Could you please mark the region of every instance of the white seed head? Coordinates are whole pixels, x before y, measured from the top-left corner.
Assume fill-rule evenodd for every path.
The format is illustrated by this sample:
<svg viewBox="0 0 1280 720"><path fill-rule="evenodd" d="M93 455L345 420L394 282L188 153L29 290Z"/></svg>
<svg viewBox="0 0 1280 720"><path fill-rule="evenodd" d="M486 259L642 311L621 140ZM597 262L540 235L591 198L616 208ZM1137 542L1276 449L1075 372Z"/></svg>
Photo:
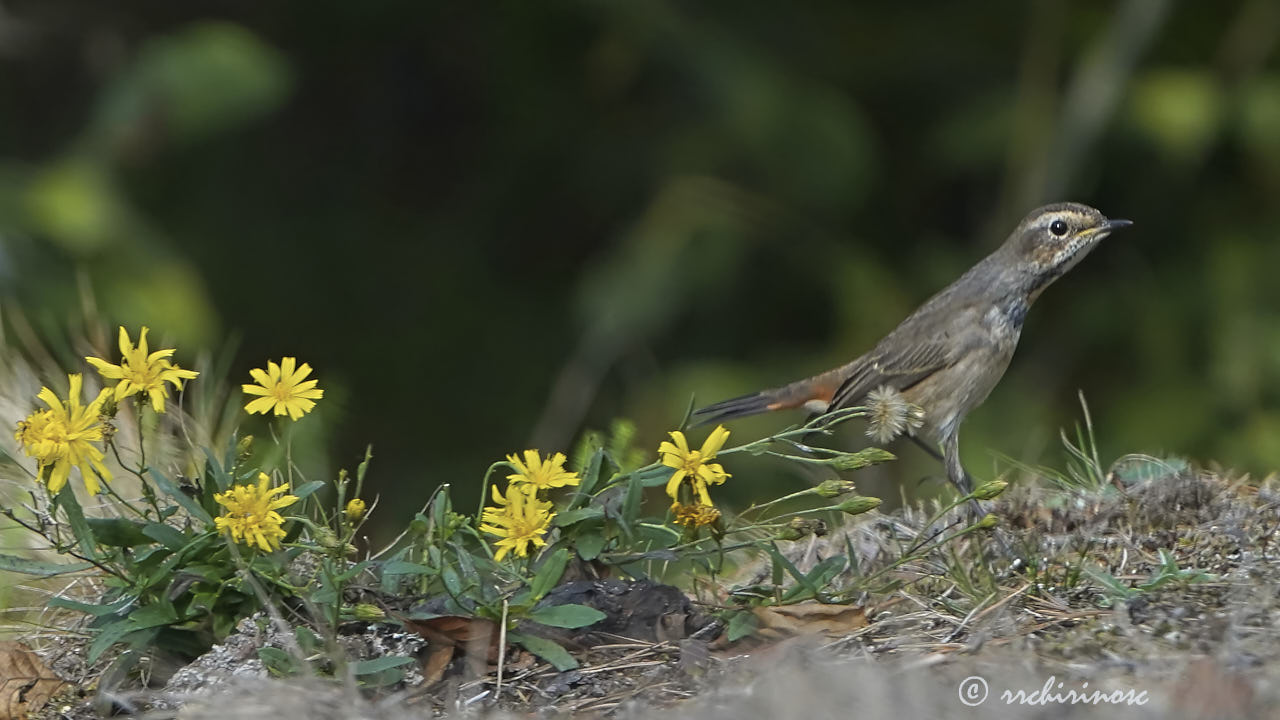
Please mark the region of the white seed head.
<svg viewBox="0 0 1280 720"><path fill-rule="evenodd" d="M867 394L868 424L866 434L880 444L886 444L906 432L912 433L923 425L924 415L922 408L907 401L897 389L887 385L883 385Z"/></svg>

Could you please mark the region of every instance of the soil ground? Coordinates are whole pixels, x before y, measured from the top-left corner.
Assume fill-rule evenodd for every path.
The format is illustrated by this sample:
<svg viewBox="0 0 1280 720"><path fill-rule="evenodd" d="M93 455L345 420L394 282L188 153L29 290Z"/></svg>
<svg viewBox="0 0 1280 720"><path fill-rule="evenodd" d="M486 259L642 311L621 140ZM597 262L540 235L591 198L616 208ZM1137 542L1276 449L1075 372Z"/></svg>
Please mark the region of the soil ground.
<svg viewBox="0 0 1280 720"><path fill-rule="evenodd" d="M1016 484L991 506L1001 527L894 569L888 591L867 594L838 609L813 603L765 619L762 634L729 644L704 609L657 585L635 589L635 597L665 600L638 604L613 597L614 621L627 621L630 637L600 631L577 642L578 669L559 672L524 651L505 654L501 689L497 687L496 664L461 651L441 667L420 666L397 688L371 696L341 683L268 678L255 652L262 644L287 644L265 623L243 623L239 633L169 679L167 688L122 692L114 704L160 717L209 718L389 718L454 716L462 714L647 717L659 712L699 718L934 717L1098 718L1103 717L1280 718L1280 549L1273 543L1280 520L1280 495L1273 486L1180 466L1147 464L1161 469L1126 477L1123 469L1092 489ZM835 533L794 543L790 557L802 571L833 554L854 554L861 572L887 563L919 534L928 514L923 507L860 516ZM343 641L357 658L389 653L429 656L430 642L391 624L364 624ZM90 688L68 687L36 717L100 717L113 703L91 702ZM61 671L69 678L78 672L64 651Z"/></svg>

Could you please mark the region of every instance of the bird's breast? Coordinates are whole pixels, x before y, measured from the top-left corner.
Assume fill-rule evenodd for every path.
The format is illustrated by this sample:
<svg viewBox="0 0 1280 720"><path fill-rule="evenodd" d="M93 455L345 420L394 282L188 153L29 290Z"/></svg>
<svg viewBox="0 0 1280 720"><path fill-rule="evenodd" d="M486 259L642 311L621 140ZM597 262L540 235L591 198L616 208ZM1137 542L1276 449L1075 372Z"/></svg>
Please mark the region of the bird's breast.
<svg viewBox="0 0 1280 720"><path fill-rule="evenodd" d="M1001 346L1008 346L1009 352L1016 346L1027 313L1029 309L1029 303L1021 298L1012 298L991 305L981 318L980 325L987 335L990 343Z"/></svg>
<svg viewBox="0 0 1280 720"><path fill-rule="evenodd" d="M993 305L967 327L952 363L905 391L906 398L924 409L927 428L936 439L940 440L954 434L967 414L984 401L1002 377L1010 364L1021 330L1025 307Z"/></svg>

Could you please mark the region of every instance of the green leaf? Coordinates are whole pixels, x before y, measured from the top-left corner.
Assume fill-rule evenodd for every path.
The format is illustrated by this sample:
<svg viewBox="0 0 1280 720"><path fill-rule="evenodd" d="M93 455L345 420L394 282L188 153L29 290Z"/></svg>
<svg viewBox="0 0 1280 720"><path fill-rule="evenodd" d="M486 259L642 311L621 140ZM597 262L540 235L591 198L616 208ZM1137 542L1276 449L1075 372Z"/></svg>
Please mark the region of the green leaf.
<svg viewBox="0 0 1280 720"><path fill-rule="evenodd" d="M417 563L401 560L394 560L382 564L382 571L383 575L426 575L433 576L439 574L439 569Z"/></svg>
<svg viewBox="0 0 1280 720"><path fill-rule="evenodd" d="M596 506L585 507L558 513L553 517L553 525L560 527L565 527L584 520L591 519L601 518L605 515L603 508Z"/></svg>
<svg viewBox="0 0 1280 720"><path fill-rule="evenodd" d="M389 669L406 665L414 662L413 657L399 656L383 656L366 660L362 660L351 664L351 671L358 677L378 673Z"/></svg>
<svg viewBox="0 0 1280 720"><path fill-rule="evenodd" d="M115 644L131 637L145 639L143 635L134 635L139 632L154 635L157 629L177 622L179 618L172 604L166 600L135 609L126 619L113 622L103 627L90 645L87 654L87 661L92 664L108 649Z"/></svg>
<svg viewBox="0 0 1280 720"><path fill-rule="evenodd" d="M680 533L670 526L642 522L636 524L637 536L655 543L659 547L664 548L673 546L679 543L681 539Z"/></svg>
<svg viewBox="0 0 1280 720"><path fill-rule="evenodd" d="M366 446L366 452L364 458L358 465L356 474L357 486L362 488L367 471L372 458L372 444Z"/></svg>
<svg viewBox="0 0 1280 720"><path fill-rule="evenodd" d="M549 592L561 578L568 563L569 553L566 548L559 548L545 559L530 583L530 588L532 596L532 602L537 602Z"/></svg>
<svg viewBox="0 0 1280 720"><path fill-rule="evenodd" d="M675 469L664 465L658 465L650 468L637 471L634 476L637 478L642 486L647 488L660 486L664 486L669 480Z"/></svg>
<svg viewBox="0 0 1280 720"><path fill-rule="evenodd" d="M88 614L95 617L101 617L117 613L134 602L134 598L126 598L107 604L93 604L83 603L60 597L53 597L46 603L47 607L56 608L67 608Z"/></svg>
<svg viewBox="0 0 1280 720"><path fill-rule="evenodd" d="M228 473L233 472L237 466L241 454L240 439L238 430L233 430L227 440L223 453L223 460L222 465ZM251 455L252 450L252 443L242 449Z"/></svg>
<svg viewBox="0 0 1280 720"><path fill-rule="evenodd" d="M681 421L677 426L678 429L682 430L686 429L697 406L696 394L691 394Z"/></svg>
<svg viewBox="0 0 1280 720"><path fill-rule="evenodd" d="M176 551L184 549L190 543L190 537L173 527L162 523L151 523L143 527L142 532L145 536L159 542L167 548Z"/></svg>
<svg viewBox="0 0 1280 720"><path fill-rule="evenodd" d="M361 687L368 688L380 688L392 686L401 682L405 677L405 667L394 667L377 673L363 675L358 678L358 682Z"/></svg>
<svg viewBox="0 0 1280 720"><path fill-rule="evenodd" d="M175 568L183 559L182 554L178 553L174 553L168 555L156 568L145 577L142 587L149 588L162 583L166 583L170 582Z"/></svg>
<svg viewBox="0 0 1280 720"><path fill-rule="evenodd" d="M621 469L611 458L603 448L596 448L586 466L586 470L582 471L582 481L577 488L577 497L581 497L584 501L589 500L590 496L601 483L611 477Z"/></svg>
<svg viewBox="0 0 1280 720"><path fill-rule="evenodd" d="M87 562L68 563L39 561L0 553L0 571L6 571L41 577L50 577L63 574L81 571L94 566Z"/></svg>
<svg viewBox="0 0 1280 720"><path fill-rule="evenodd" d="M1084 573L1092 580L1100 585L1105 593L1115 598L1128 599L1137 595L1139 591L1130 587L1106 571L1092 566L1084 566Z"/></svg>
<svg viewBox="0 0 1280 720"><path fill-rule="evenodd" d="M585 498L590 495L595 488L599 481L601 474L605 457L605 451L601 448L596 448L592 453L581 475L581 481L577 489L578 493Z"/></svg>
<svg viewBox="0 0 1280 720"><path fill-rule="evenodd" d="M431 506L431 519L436 529L448 527L448 516L452 509L451 501L447 486L441 486L434 499Z"/></svg>
<svg viewBox="0 0 1280 720"><path fill-rule="evenodd" d="M288 677L298 674L301 669L301 664L298 659L281 649L267 646L259 648L257 653L264 666L273 677Z"/></svg>
<svg viewBox="0 0 1280 720"><path fill-rule="evenodd" d="M638 516L642 499L643 485L639 474L633 474L629 479L625 498L621 510L621 521L620 526L626 535L631 536L631 527Z"/></svg>
<svg viewBox="0 0 1280 720"><path fill-rule="evenodd" d="M366 570L373 565L372 561L365 560L355 563L342 572L335 576L335 581L344 583L351 580Z"/></svg>
<svg viewBox="0 0 1280 720"><path fill-rule="evenodd" d="M807 575L810 581L820 588L824 587L837 575L844 570L848 563L847 558L842 555L836 555L827 558L818 563Z"/></svg>
<svg viewBox="0 0 1280 720"><path fill-rule="evenodd" d="M205 613L212 612L217 603L218 599L217 593L211 592L199 592L191 594L189 602L187 604L187 611L192 614Z"/></svg>
<svg viewBox="0 0 1280 720"><path fill-rule="evenodd" d="M178 621L179 617L171 602L164 600L141 607L129 614L128 619L137 629L167 625Z"/></svg>
<svg viewBox="0 0 1280 720"><path fill-rule="evenodd" d="M320 637L308 627L297 625L294 630L295 640L303 653L309 654L313 654L319 651L323 648L323 643Z"/></svg>
<svg viewBox="0 0 1280 720"><path fill-rule="evenodd" d="M604 546L606 539L603 534L603 527L597 527L588 532L584 532L573 538L573 543L576 548L579 555L583 560L588 561L596 559L600 554Z"/></svg>
<svg viewBox="0 0 1280 720"><path fill-rule="evenodd" d="M429 530L431 526L431 522L424 513L418 512L414 516L409 525L409 530L412 535L425 535Z"/></svg>
<svg viewBox="0 0 1280 720"><path fill-rule="evenodd" d="M235 628L238 618L234 615L230 613L221 612L212 614L212 627L215 639L220 640L224 639L230 635Z"/></svg>
<svg viewBox="0 0 1280 720"><path fill-rule="evenodd" d="M516 633L508 633L508 639L512 642L521 646L549 663L559 671L567 671L578 667L577 661L559 644L544 638Z"/></svg>
<svg viewBox="0 0 1280 720"><path fill-rule="evenodd" d="M112 547L132 547L150 544L154 541L142 532L143 523L120 518L91 518L85 519L98 543Z"/></svg>
<svg viewBox="0 0 1280 720"><path fill-rule="evenodd" d="M774 561L783 567L802 588L807 591L811 596L816 597L818 590L807 575L800 572L791 561L786 558L778 549L776 543L770 542L767 549ZM797 594L800 588L793 588L787 595Z"/></svg>
<svg viewBox="0 0 1280 720"><path fill-rule="evenodd" d="M461 596L463 589L461 579L453 568L446 566L441 569L441 578L449 594L455 598Z"/></svg>
<svg viewBox="0 0 1280 720"><path fill-rule="evenodd" d="M95 663L102 653L118 642L122 640L131 633L135 632L139 629L127 618L104 626L91 643L86 653L86 659L89 664Z"/></svg>
<svg viewBox="0 0 1280 720"><path fill-rule="evenodd" d="M461 578L466 580L465 590L470 590L479 586L479 596L488 597L496 595L496 589L493 583L478 583L479 574L476 569L473 555L461 544L460 539L456 538L448 543L453 552L453 556L457 565L457 570Z"/></svg>
<svg viewBox="0 0 1280 720"><path fill-rule="evenodd" d="M305 498L313 494L324 487L326 483L319 481L310 481L302 485L290 493L300 500Z"/></svg>
<svg viewBox="0 0 1280 720"><path fill-rule="evenodd" d="M60 491L57 496L58 503L63 509L72 528L72 532L85 556L95 559L97 558L95 539L72 489L71 485L68 481Z"/></svg>
<svg viewBox="0 0 1280 720"><path fill-rule="evenodd" d="M607 617L605 613L590 607L578 604L566 604L535 609L527 616L530 620L548 626L571 629L584 627L595 623Z"/></svg>
<svg viewBox="0 0 1280 720"><path fill-rule="evenodd" d="M214 478L216 490L225 491L232 483L232 478L228 470L223 467L214 456L212 450L206 447L202 447L207 463L207 469L206 476ZM228 455L232 459L228 461L227 468L234 461L235 443L233 438L229 443ZM162 486L160 487L168 492L177 500L178 496L176 489L172 492ZM158 475L155 470L151 470L153 477ZM188 512L192 511L188 507Z"/></svg>
<svg viewBox="0 0 1280 720"><path fill-rule="evenodd" d="M748 610L744 610L736 613L730 618L727 628L727 638L729 642L734 642L744 637L754 634L758 628L759 624L758 618L753 613Z"/></svg>
<svg viewBox="0 0 1280 720"><path fill-rule="evenodd" d="M149 473L153 481L160 490L168 495L193 517L203 522L206 527L213 525L213 519L205 509L193 498L180 490L166 477L154 469L150 469ZM227 482L231 482L229 476L219 470L215 474L226 478ZM217 466L216 461L210 453L208 457L210 465ZM219 480L220 487L224 490L228 487ZM205 451L208 455L209 450L205 447Z"/></svg>
<svg viewBox="0 0 1280 720"><path fill-rule="evenodd" d="M781 602L785 603L796 599L810 592L816 597L818 591L826 587L830 581L846 567L847 559L842 555L836 555L825 559L817 564L810 572L805 575L805 579L801 586L794 587L782 597Z"/></svg>

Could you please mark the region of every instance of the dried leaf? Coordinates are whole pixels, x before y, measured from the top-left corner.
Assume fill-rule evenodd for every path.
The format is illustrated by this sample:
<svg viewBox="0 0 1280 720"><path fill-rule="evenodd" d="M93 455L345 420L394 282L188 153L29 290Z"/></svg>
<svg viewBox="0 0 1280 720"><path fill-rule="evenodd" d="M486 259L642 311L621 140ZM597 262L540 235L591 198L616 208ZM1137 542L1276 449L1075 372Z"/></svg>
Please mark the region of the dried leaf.
<svg viewBox="0 0 1280 720"><path fill-rule="evenodd" d="M424 677L423 687L430 687L441 679L447 667L453 658L455 650L454 646L449 644L432 644L425 659L422 664L422 673Z"/></svg>
<svg viewBox="0 0 1280 720"><path fill-rule="evenodd" d="M42 708L50 698L66 685L38 656L24 645L17 642L0 642L0 720L24 720L30 714Z"/></svg>
<svg viewBox="0 0 1280 720"><path fill-rule="evenodd" d="M464 649L470 657L478 655L485 658L485 662L496 663L498 654L498 628L496 623L486 619L462 616L441 616L428 619L402 619L404 625L421 636L434 646L448 646ZM487 652L482 651L487 647Z"/></svg>
<svg viewBox="0 0 1280 720"><path fill-rule="evenodd" d="M832 637L842 637L867 625L866 609L860 606L829 604L809 601L791 605L755 607L751 610L759 622L758 635L764 638L781 639L790 637L822 635Z"/></svg>

